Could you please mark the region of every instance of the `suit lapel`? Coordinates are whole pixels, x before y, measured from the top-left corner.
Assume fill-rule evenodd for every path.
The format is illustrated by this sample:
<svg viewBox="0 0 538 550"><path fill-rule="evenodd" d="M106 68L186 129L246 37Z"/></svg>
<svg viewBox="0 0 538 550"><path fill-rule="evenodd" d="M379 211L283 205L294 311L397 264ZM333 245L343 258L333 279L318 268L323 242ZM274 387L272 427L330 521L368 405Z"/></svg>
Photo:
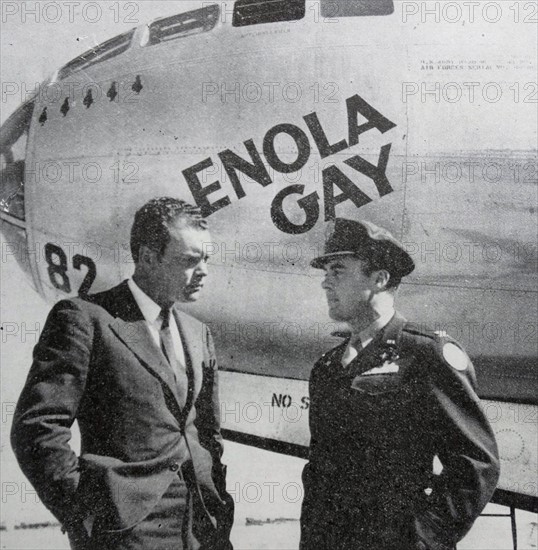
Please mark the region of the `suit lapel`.
<svg viewBox="0 0 538 550"><path fill-rule="evenodd" d="M203 325L199 322L194 320L176 307L172 309L180 333L182 342L184 347L187 373L192 372L192 382L190 379L188 384L193 384L194 400L201 390L203 373L201 367L203 360L203 344L204 336L201 332Z"/></svg>
<svg viewBox="0 0 538 550"><path fill-rule="evenodd" d="M181 403L175 378L172 370L161 350L156 344L148 328L145 320L125 281L117 288L119 296L106 308L116 318L109 323L110 328L123 343L135 355L142 365L162 382L170 391L181 409Z"/></svg>

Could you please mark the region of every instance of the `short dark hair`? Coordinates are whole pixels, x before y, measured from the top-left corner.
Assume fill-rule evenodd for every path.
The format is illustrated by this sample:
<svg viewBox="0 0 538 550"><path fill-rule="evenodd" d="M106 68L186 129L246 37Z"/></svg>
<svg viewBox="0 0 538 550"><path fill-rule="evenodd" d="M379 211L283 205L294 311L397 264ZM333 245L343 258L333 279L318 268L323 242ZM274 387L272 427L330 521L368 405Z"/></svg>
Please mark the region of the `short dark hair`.
<svg viewBox="0 0 538 550"><path fill-rule="evenodd" d="M401 283L402 277L394 275L391 269L389 260L389 265L387 265L387 258L381 257L378 255L374 254L370 256L357 255L356 257L363 262L362 269L363 273L368 276L375 272L375 271L384 270L389 273L390 277L386 287L388 291L391 289L396 290Z"/></svg>
<svg viewBox="0 0 538 550"><path fill-rule="evenodd" d="M187 226L202 230L207 229L207 221L202 217L200 209L182 200L170 197L159 197L149 201L136 212L131 230L130 245L134 262L138 264L140 246L144 245L162 255L170 239L170 225L179 219L184 219Z"/></svg>

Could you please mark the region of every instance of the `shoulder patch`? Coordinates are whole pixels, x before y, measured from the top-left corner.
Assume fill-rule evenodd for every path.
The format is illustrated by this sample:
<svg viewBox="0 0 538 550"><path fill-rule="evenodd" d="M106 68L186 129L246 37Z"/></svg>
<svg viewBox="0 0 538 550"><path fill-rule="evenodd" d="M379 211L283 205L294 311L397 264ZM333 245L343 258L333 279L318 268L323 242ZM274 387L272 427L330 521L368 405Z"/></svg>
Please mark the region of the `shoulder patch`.
<svg viewBox="0 0 538 550"><path fill-rule="evenodd" d="M469 360L466 353L460 348L455 344L451 342L448 342L443 345L442 353L445 360L450 366L459 371L465 371L468 366Z"/></svg>

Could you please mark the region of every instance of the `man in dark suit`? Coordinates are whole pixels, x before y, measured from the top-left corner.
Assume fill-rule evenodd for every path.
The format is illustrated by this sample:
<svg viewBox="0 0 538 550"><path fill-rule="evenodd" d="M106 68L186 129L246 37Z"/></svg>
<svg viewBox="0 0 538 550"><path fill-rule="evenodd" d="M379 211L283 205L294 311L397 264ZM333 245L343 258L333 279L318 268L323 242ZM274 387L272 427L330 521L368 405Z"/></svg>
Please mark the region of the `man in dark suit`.
<svg viewBox="0 0 538 550"><path fill-rule="evenodd" d="M160 198L150 201L136 213L131 232L131 249L135 264L134 277L101 294L61 301L53 307L34 352L34 360L14 416L12 444L21 467L42 500L67 531L73 548L87 550L166 550L231 550L229 535L233 519L233 500L226 491L225 468L221 463L222 443L220 428L216 357L208 328L176 307L176 302L193 302L199 297L207 271L205 245L211 239L198 209L174 198ZM76 418L80 428L82 447L80 458L69 448L70 428Z"/></svg>
<svg viewBox="0 0 538 550"><path fill-rule="evenodd" d="M395 293L402 278L413 271L414 263L400 243L387 231L366 222L337 219L325 247L325 254L313 260L312 267L325 269L323 286L327 296L330 317L349 324L351 332L342 344L324 354L314 367L310 379L310 457L303 473L304 497L301 519L301 550L450 550L464 536L493 494L499 475L499 462L495 438L475 393L475 375L472 363L459 344L445 334L439 334L409 323L394 310Z"/></svg>

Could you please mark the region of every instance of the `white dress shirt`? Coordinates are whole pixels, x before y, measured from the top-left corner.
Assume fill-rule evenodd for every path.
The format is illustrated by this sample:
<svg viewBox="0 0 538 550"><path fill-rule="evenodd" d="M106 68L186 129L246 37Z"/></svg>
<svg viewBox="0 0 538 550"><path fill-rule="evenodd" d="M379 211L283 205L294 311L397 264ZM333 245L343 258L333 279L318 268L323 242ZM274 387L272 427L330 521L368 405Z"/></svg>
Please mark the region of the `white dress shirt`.
<svg viewBox="0 0 538 550"><path fill-rule="evenodd" d="M359 334L361 349L366 348L372 341L378 332L386 326L392 318L395 312L394 308L388 308L372 323L362 331ZM352 346L352 340L350 340L342 357L342 366L345 367L358 356L357 346L357 341L355 340Z"/></svg>
<svg viewBox="0 0 538 550"><path fill-rule="evenodd" d="M143 315L150 333L159 349L161 349L160 335L160 331L162 323L161 312L161 307L157 304L144 292L140 288L133 279L129 279L128 284L133 296ZM176 323L175 317L171 311L169 322L170 331L176 357L181 364L185 366L185 354L178 327Z"/></svg>

